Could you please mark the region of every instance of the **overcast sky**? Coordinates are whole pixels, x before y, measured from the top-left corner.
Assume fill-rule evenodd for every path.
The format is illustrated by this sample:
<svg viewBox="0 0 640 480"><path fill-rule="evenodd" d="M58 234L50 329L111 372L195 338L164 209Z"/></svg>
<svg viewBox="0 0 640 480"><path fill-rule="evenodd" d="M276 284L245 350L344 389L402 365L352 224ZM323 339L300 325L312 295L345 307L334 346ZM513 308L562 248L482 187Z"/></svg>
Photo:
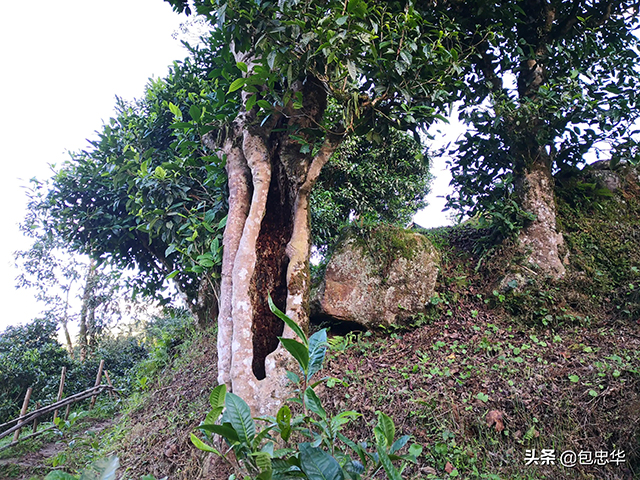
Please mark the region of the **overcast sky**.
<svg viewBox="0 0 640 480"><path fill-rule="evenodd" d="M28 12L23 2L3 0L0 6L0 46L1 66L0 85L3 95L0 105L0 154L2 158L0 201L4 211L0 241L0 331L7 325L27 322L36 317L43 308L34 301L32 292L15 290L15 278L18 273L13 266L13 251L29 247L28 241L19 233L18 225L25 215L26 198L24 188L32 177L44 179L50 176L49 164L59 164L69 157L67 152L87 147L86 139L95 137L94 132L113 115L116 95L129 100L141 97L149 76L162 77L173 60L184 58L187 53L178 40L171 38L185 18L173 13L169 4L160 0L58 0L30 0ZM446 217L439 212L444 202L436 196L446 194L449 179L443 165L437 165L434 172L437 176L431 200L433 207L417 218L423 226L436 226L447 222Z"/></svg>
<svg viewBox="0 0 640 480"><path fill-rule="evenodd" d="M173 60L186 57L186 50L171 36L185 19L172 12L169 4L160 0L112 0L106 1L84 0L31 0L25 9L25 3L16 1L2 1L0 7L1 102L0 131L1 178L0 201L4 211L0 244L0 331L8 324L28 322L43 309L34 303L32 292L16 291L12 252L29 246L16 227L24 216L26 200L23 188L31 177L46 178L51 174L48 164L59 164L68 157L66 152L86 148L88 139L112 116L115 96L131 99L142 96L148 77L162 77Z"/></svg>

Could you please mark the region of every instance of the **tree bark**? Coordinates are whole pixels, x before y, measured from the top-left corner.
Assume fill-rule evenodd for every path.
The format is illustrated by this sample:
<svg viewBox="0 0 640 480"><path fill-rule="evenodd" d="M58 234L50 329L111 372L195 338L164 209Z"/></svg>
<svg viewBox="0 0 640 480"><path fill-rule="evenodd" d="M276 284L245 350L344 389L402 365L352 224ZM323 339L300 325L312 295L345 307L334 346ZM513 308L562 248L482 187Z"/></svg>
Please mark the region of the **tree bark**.
<svg viewBox="0 0 640 480"><path fill-rule="evenodd" d="M71 358L74 358L73 346L70 334L68 328L68 316L69 298L71 287L71 285L69 285L66 291L66 297L64 311L61 321L66 342L68 351Z"/></svg>
<svg viewBox="0 0 640 480"><path fill-rule="evenodd" d="M551 170L551 159L543 147L539 147L536 155L520 175L516 177L515 187L520 199L520 205L526 211L534 214L536 218L523 228L519 235L519 240L527 255L527 262L544 273L558 279L565 275L565 268L560 258L560 252L563 247L563 235L557 231L556 216L556 206L554 188L554 180Z"/></svg>
<svg viewBox="0 0 640 480"><path fill-rule="evenodd" d="M232 305L233 299L232 278L235 259L251 202L251 189L250 172L245 160L240 146L231 139L227 139L222 150L226 156L226 169L228 178L229 196L229 210L223 238L223 260L221 276L220 301L218 319L218 384L224 384L231 390L231 369L232 353L231 346L233 335L233 310Z"/></svg>
<svg viewBox="0 0 640 480"><path fill-rule="evenodd" d="M307 135L303 129L317 129L326 107L326 93L319 82L310 78L296 86L303 94L304 104L302 109L287 108L262 125L253 112L241 112L234 123L231 134L220 148L226 156L229 190L229 212L223 240L224 245L218 328L218 381L247 402L254 415L272 414L292 392L287 384L286 370L295 367L289 354L279 346L278 336L293 337L293 332L269 310L268 301L269 294L276 305L306 330L308 326L310 233L309 196L321 170L341 141L341 135L327 135L316 155L302 152L302 145L289 134L291 130L313 143L316 139ZM251 65L250 58L237 59Z"/></svg>

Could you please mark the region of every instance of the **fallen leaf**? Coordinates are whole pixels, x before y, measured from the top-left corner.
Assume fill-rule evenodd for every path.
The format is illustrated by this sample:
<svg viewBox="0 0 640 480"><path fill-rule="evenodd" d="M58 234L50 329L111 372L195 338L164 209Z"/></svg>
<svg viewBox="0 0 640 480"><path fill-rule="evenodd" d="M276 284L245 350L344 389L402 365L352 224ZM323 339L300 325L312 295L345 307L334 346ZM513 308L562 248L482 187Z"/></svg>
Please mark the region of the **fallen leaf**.
<svg viewBox="0 0 640 480"><path fill-rule="evenodd" d="M490 427L495 424L495 430L500 433L504 430L503 416L504 416L503 412L496 410L492 410L487 413L486 419L487 421L487 426Z"/></svg>
<svg viewBox="0 0 640 480"><path fill-rule="evenodd" d="M428 466L420 469L421 473L431 475L436 475L437 473L437 471L433 468Z"/></svg>
<svg viewBox="0 0 640 480"><path fill-rule="evenodd" d="M451 473L454 469L453 465L449 462L447 462L445 466L445 472L449 474L451 474Z"/></svg>

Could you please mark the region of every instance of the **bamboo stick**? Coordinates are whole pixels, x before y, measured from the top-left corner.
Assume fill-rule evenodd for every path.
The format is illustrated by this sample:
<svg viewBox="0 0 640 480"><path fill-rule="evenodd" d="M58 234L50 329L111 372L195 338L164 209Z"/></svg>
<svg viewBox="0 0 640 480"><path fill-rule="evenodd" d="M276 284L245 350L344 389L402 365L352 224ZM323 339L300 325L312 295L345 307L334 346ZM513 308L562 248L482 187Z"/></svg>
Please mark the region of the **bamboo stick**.
<svg viewBox="0 0 640 480"><path fill-rule="evenodd" d="M62 398L66 376L66 367L63 366L62 368L58 394L57 396L57 400L55 401L60 401ZM55 424L55 421L58 415L58 410L54 411L53 421Z"/></svg>
<svg viewBox="0 0 640 480"><path fill-rule="evenodd" d="M28 407L30 397L32 392L32 388L30 387L29 387L26 393L20 415L20 417L24 417L26 414ZM17 428L15 431L13 439L14 442L17 442L19 437L21 428Z"/></svg>
<svg viewBox="0 0 640 480"><path fill-rule="evenodd" d="M99 386L101 382L103 369L104 367L104 359L101 359L95 383L94 388ZM91 398L90 410L94 407L96 399L96 395Z"/></svg>
<svg viewBox="0 0 640 480"><path fill-rule="evenodd" d="M106 370L104 371L107 382L107 384L113 388L113 386L109 375L108 370ZM114 398L115 396L113 392L114 391L109 391L109 394L110 398Z"/></svg>
<svg viewBox="0 0 640 480"><path fill-rule="evenodd" d="M33 432L34 434L37 430L38 424L38 418L40 417L36 417L33 422ZM39 409L41 405L40 402L36 402L35 409L37 410Z"/></svg>

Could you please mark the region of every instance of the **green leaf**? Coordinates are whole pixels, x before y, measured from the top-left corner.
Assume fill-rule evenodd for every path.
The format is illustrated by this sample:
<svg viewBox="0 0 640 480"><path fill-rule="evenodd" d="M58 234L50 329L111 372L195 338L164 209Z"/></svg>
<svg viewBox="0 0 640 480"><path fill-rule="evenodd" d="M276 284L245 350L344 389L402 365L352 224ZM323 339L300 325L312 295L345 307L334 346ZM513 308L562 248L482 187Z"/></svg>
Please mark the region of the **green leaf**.
<svg viewBox="0 0 640 480"><path fill-rule="evenodd" d="M262 99L256 102L259 107L265 110L270 110L272 109L272 105L267 101Z"/></svg>
<svg viewBox="0 0 640 480"><path fill-rule="evenodd" d="M238 68L240 70L245 73L249 72L248 71L248 68L245 62L237 62L236 65Z"/></svg>
<svg viewBox="0 0 640 480"><path fill-rule="evenodd" d="M312 447L307 441L299 444L300 454L300 465L302 470L307 476L309 480L344 480L344 475L340 466L336 459L327 453L316 447Z"/></svg>
<svg viewBox="0 0 640 480"><path fill-rule="evenodd" d="M410 435L404 435L401 437L393 443L389 451L390 455L396 452L402 448L407 444L411 437Z"/></svg>
<svg viewBox="0 0 640 480"><path fill-rule="evenodd" d="M246 111L250 111L254 106L256 103L257 99L257 95L251 95L247 100L245 105L245 109Z"/></svg>
<svg viewBox="0 0 640 480"><path fill-rule="evenodd" d="M326 352L327 338L326 329L322 329L312 335L309 339L308 347L309 349L309 367L307 375L307 381L309 381L313 375L322 369L323 364Z"/></svg>
<svg viewBox="0 0 640 480"><path fill-rule="evenodd" d="M341 412L331 419L331 424L337 431L341 426L346 424L352 420L363 415L354 411L344 411Z"/></svg>
<svg viewBox="0 0 640 480"><path fill-rule="evenodd" d="M166 248L165 253L165 257L167 257L172 253L176 251L176 246L173 244L171 244Z"/></svg>
<svg viewBox="0 0 640 480"><path fill-rule="evenodd" d="M189 114L191 117L195 122L199 122L201 118L202 114L202 109L195 105L191 105L189 109Z"/></svg>
<svg viewBox="0 0 640 480"><path fill-rule="evenodd" d="M224 408L223 406L221 407L216 407L211 410L206 416L204 422L204 424L215 424L219 418Z"/></svg>
<svg viewBox="0 0 640 480"><path fill-rule="evenodd" d="M350 447L353 451L357 453L362 463L366 468L368 463L366 454L363 448L358 444L357 444L345 436L341 433L338 433L337 436L344 444Z"/></svg>
<svg viewBox="0 0 640 480"><path fill-rule="evenodd" d="M283 405L277 413L276 417L276 421L279 428L282 439L287 442L290 436L291 432L291 418L292 416L290 408L288 405Z"/></svg>
<svg viewBox="0 0 640 480"><path fill-rule="evenodd" d="M175 129L181 128L185 129L189 129L193 128L193 125L191 123L187 122L175 122L169 127Z"/></svg>
<svg viewBox="0 0 640 480"><path fill-rule="evenodd" d="M568 378L572 383L578 383L579 381L579 376L574 374L575 375L569 375Z"/></svg>
<svg viewBox="0 0 640 480"><path fill-rule="evenodd" d="M306 336L302 330L295 321L291 319L285 314L275 306L271 297L269 293L268 299L268 303L271 310L276 316L285 322L303 342L305 347L308 347L308 340ZM307 356L308 359L308 353ZM306 372L306 366L305 369Z"/></svg>
<svg viewBox="0 0 640 480"><path fill-rule="evenodd" d="M309 410L317 415L324 420L325 420L327 416L326 412L322 406L321 402L319 398L315 392L311 387L307 387L304 393L305 401L306 405Z"/></svg>
<svg viewBox="0 0 640 480"><path fill-rule="evenodd" d="M298 375L292 372L287 371L286 373L287 377L292 383L297 385L298 384L300 383L300 379Z"/></svg>
<svg viewBox="0 0 640 480"><path fill-rule="evenodd" d="M225 416L229 421L238 434L239 440L247 446L251 444L255 436L255 424L251 415L250 409L244 400L238 396L232 393L227 393L225 402L226 408Z"/></svg>
<svg viewBox="0 0 640 480"><path fill-rule="evenodd" d="M211 424L204 424L199 427L200 429L220 435L232 444L239 442L240 440L237 432L230 423L226 422L221 425Z"/></svg>
<svg viewBox="0 0 640 480"><path fill-rule="evenodd" d="M277 50L274 49L268 54L267 59L267 63L269 67L270 70L273 70L274 67L277 54Z"/></svg>
<svg viewBox="0 0 640 480"><path fill-rule="evenodd" d="M389 416L384 413L379 411L378 414L378 427L383 434L386 440L386 444L385 447L388 447L392 445L394 440L395 434L395 426L393 420Z"/></svg>
<svg viewBox="0 0 640 480"><path fill-rule="evenodd" d="M307 375L309 363L309 353L307 347L299 342L295 340L282 337L279 337L279 339L286 350L297 360L299 365L305 376Z"/></svg>
<svg viewBox="0 0 640 480"><path fill-rule="evenodd" d="M225 405L226 389L226 385L222 384L215 387L212 391L209 397L209 401L212 408L224 407Z"/></svg>
<svg viewBox="0 0 640 480"><path fill-rule="evenodd" d="M408 453L415 458L419 457L422 454L423 448L422 446L416 443L413 443L409 448L409 449Z"/></svg>
<svg viewBox="0 0 640 480"><path fill-rule="evenodd" d="M161 180L163 180L166 178L167 174L166 170L161 167L162 166L157 166L154 171L153 176Z"/></svg>
<svg viewBox="0 0 640 480"><path fill-rule="evenodd" d="M376 447L380 462L382 465L390 480L402 480L402 477L398 471L393 465L384 447L378 444Z"/></svg>
<svg viewBox="0 0 640 480"><path fill-rule="evenodd" d="M205 268L210 268L214 266L213 255L209 252L206 253L198 256L196 260L197 260L198 264Z"/></svg>
<svg viewBox="0 0 640 480"><path fill-rule="evenodd" d="M176 277L175 276L179 274L179 270L175 270L173 271L164 278L169 279Z"/></svg>
<svg viewBox="0 0 640 480"><path fill-rule="evenodd" d="M347 68L350 76L354 83L357 81L357 70L355 65L351 60L347 60Z"/></svg>
<svg viewBox="0 0 640 480"><path fill-rule="evenodd" d="M264 451L259 451L261 452L256 452L251 455L255 458L256 464L261 472L268 471L272 471L271 457L269 453Z"/></svg>
<svg viewBox="0 0 640 480"><path fill-rule="evenodd" d="M245 85L246 81L246 79L241 77L233 81L230 86L227 93L231 93L241 88Z"/></svg>
<svg viewBox="0 0 640 480"><path fill-rule="evenodd" d="M191 433L190 438L195 447L203 451L214 453L219 456L223 456L220 452L213 447L210 446L201 441L195 434Z"/></svg>
<svg viewBox="0 0 640 480"><path fill-rule="evenodd" d="M182 113L179 108L179 107L174 104L170 102L169 105L169 109L176 119L181 120L182 118Z"/></svg>
<svg viewBox="0 0 640 480"><path fill-rule="evenodd" d="M486 394L482 392L479 392L476 396L477 399L484 403L485 403L489 400L489 396Z"/></svg>

